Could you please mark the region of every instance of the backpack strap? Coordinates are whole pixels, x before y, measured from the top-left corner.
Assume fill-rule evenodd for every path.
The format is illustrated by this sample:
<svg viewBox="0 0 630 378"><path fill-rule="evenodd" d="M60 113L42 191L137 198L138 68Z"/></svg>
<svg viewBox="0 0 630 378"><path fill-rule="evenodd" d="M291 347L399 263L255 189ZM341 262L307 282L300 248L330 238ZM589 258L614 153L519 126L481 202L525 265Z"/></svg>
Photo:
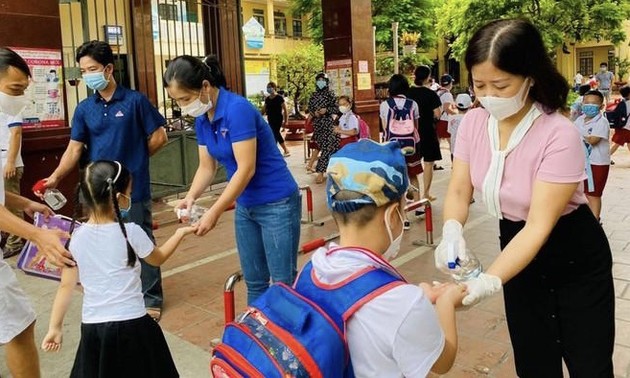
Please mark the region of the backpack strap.
<svg viewBox="0 0 630 378"><path fill-rule="evenodd" d="M411 119L412 118L413 120L413 101L409 99L406 99L404 106L404 109L408 110Z"/></svg>
<svg viewBox="0 0 630 378"><path fill-rule="evenodd" d="M294 285L296 291L318 304L331 318L339 328L341 332L345 333L345 322L363 305L372 299L406 282L403 279L385 270L374 267L368 267L356 273L339 283L332 285L322 283L318 281L313 272L312 262L309 261L304 267Z"/></svg>

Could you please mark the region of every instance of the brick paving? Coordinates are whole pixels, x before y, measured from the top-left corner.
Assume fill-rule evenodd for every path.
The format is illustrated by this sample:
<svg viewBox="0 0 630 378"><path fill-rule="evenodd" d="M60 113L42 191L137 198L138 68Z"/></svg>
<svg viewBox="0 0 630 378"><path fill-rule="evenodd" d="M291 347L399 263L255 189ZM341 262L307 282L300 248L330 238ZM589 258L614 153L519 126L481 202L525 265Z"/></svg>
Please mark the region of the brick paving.
<svg viewBox="0 0 630 378"><path fill-rule="evenodd" d="M161 323L182 377L209 377L207 368L211 339L220 338L223 324L223 284L226 277L239 269L235 247L232 212L227 212L221 219L215 230L204 237L189 237L172 258L163 265L165 306ZM630 378L630 233L626 222L630 222L630 203L627 185L630 178L630 153L620 149L613 158L618 163L612 167L603 200L602 220L613 250L615 286L617 299L616 318L617 334L614 358L616 378ZM514 366L501 295L497 295L472 308L458 312L459 351L453 369L443 377L455 378L474 377L515 377ZM447 278L433 268L433 251L431 247L414 245L413 241L424 240L424 220L414 220L410 231L405 232L400 255L394 262L410 282L441 280ZM325 205L324 186L313 184L314 176L305 173L301 142L288 142L293 155L286 160L300 185L310 185L314 195L314 218L324 221L323 227L304 223L301 237L302 243L331 234L336 230ZM465 233L469 248L478 255L483 264L488 265L499 251L497 221L486 214L479 200L472 206ZM78 323L80 319L80 298L75 298L66 321L67 332L64 349L57 355L42 355L43 377L68 376L78 339ZM39 343L47 324L56 283L19 274L19 278L34 301L39 315L37 338ZM160 227L155 233L158 243L163 242L177 227L171 207L174 197L158 203L153 208ZM439 198L434 204L434 224L436 244L440 238L442 202L450 174L448 162L443 162L447 170L435 172L433 193ZM244 308L245 291L243 282L236 286L236 310ZM0 376L7 377L5 362L0 360ZM211 192L205 201L209 204L220 188ZM301 266L309 256L302 256L298 262ZM0 348L0 359L5 350Z"/></svg>

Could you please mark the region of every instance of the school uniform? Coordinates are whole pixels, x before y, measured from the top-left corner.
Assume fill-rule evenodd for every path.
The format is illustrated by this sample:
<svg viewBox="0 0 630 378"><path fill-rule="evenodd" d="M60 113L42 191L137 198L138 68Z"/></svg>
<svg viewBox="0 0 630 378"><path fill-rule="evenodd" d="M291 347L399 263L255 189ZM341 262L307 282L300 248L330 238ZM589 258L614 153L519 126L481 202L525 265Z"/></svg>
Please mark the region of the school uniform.
<svg viewBox="0 0 630 378"><path fill-rule="evenodd" d="M598 143L589 147L589 152L587 158L587 164L590 164L590 171L592 172L593 190L589 190L588 182L586 180L584 183L587 195L595 197L601 197L606 184L609 172L611 159L610 156L610 145L609 141L610 129L609 123L605 117L600 113L594 118L587 120L584 114L575 121L575 125L583 137L593 136L601 138Z"/></svg>
<svg viewBox="0 0 630 378"><path fill-rule="evenodd" d="M81 337L70 377L153 377L171 378L179 376L162 331L158 324L146 313L141 286L139 259L133 267L128 267L127 248L126 241L118 223L113 222L105 224L95 224L85 223L73 233L69 248L77 264L81 284L84 289L82 312ZM139 225L132 223L126 223L127 238L138 258L145 258L153 251L155 245Z"/></svg>
<svg viewBox="0 0 630 378"><path fill-rule="evenodd" d="M402 284L375 297L361 306L346 323L346 334L350 355L355 376L360 378L365 377L396 378L405 377L426 377L444 349L445 338L433 306L424 293L417 285ZM380 256L362 248L340 247L333 242L326 248L319 248L312 257L314 281L321 284L334 285L367 268L373 267L391 271L395 276L400 274Z"/></svg>
<svg viewBox="0 0 630 378"><path fill-rule="evenodd" d="M519 377L562 377L562 358L566 363L571 377L613 377L612 356L614 344L614 294L611 251L604 231L589 209L582 185L579 185L545 243L531 262L503 286L506 316L515 359L516 371ZM500 202L500 244L502 251L525 225L528 215L533 187L536 180L552 183L579 183L586 178L583 140L568 119L558 113L544 114L540 105L535 104L540 113L518 145L506 156L498 193ZM472 184L478 190L483 192L485 178L493 157L489 127L490 120L487 110L479 108L468 112L460 124L454 156L469 164Z"/></svg>
<svg viewBox="0 0 630 378"><path fill-rule="evenodd" d="M340 142L340 148L350 143L358 141L359 125L359 121L356 115L352 111L348 111L340 116L339 121L339 125L340 129L344 131L348 131L355 130L357 134L355 135L350 135L340 134L341 141Z"/></svg>

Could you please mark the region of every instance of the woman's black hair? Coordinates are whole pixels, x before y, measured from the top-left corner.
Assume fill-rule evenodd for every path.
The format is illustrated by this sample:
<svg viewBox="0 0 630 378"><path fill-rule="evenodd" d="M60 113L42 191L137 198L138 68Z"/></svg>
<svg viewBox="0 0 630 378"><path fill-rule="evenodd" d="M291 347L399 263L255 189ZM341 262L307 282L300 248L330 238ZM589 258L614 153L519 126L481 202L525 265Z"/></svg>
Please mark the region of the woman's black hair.
<svg viewBox="0 0 630 378"><path fill-rule="evenodd" d="M163 79L164 86L167 87L174 81L181 87L191 90L201 90L205 79L215 88L226 87L227 83L217 58L213 55L208 56L202 60L189 55L181 55L170 61L164 74Z"/></svg>
<svg viewBox="0 0 630 378"><path fill-rule="evenodd" d="M404 75L400 74L395 74L391 76L388 82L388 87L389 95L391 96L406 95L410 88L408 79Z"/></svg>
<svg viewBox="0 0 630 378"><path fill-rule="evenodd" d="M533 79L533 86L530 90L529 95L533 100L542 104L547 112L553 112L566 106L569 86L566 80L558 71L547 52L540 33L532 23L522 19L507 19L493 21L485 25L474 34L469 42L465 56L465 64L470 73L469 78L472 84L472 68L484 62L489 61L497 68L508 73Z"/></svg>
<svg viewBox="0 0 630 378"><path fill-rule="evenodd" d="M124 166L117 161L99 160L89 164L85 169L77 190L75 200L75 204L78 200L79 190L82 195L89 210L93 212L99 209L108 209L112 204L120 227L125 239L127 247L128 267L134 267L137 260L137 256L128 240L127 233L121 215L117 197L117 193L125 193L131 181L131 172ZM74 228L74 216L70 234Z"/></svg>
<svg viewBox="0 0 630 378"><path fill-rule="evenodd" d="M79 63L80 59L87 56L93 59L104 66L110 64L114 64L114 56L111 47L108 43L101 41L95 40L91 40L93 41L86 42L77 48L76 55L76 62Z"/></svg>
<svg viewBox="0 0 630 378"><path fill-rule="evenodd" d="M0 74L4 74L10 67L14 67L22 72L29 77L31 77L31 73L27 63L23 58L14 51L8 48L4 47L0 47Z"/></svg>
<svg viewBox="0 0 630 378"><path fill-rule="evenodd" d="M423 85L425 80L430 77L431 73L431 68L425 65L419 65L421 66L417 66L414 72L414 84L418 86L422 86Z"/></svg>

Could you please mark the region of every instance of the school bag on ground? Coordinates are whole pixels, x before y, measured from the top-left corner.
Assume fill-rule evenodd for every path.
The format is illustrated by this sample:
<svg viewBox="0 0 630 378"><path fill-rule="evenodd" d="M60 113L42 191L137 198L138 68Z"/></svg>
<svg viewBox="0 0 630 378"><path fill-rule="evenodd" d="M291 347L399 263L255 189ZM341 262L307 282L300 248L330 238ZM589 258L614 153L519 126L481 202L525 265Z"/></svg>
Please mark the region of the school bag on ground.
<svg viewBox="0 0 630 378"><path fill-rule="evenodd" d="M416 145L420 139L418 132L415 126L415 121L413 117L413 101L406 99L403 107L399 108L393 98L389 98L387 101L390 109L387 125L386 136L386 141L393 141L399 143L401 150L404 155L412 155L415 153Z"/></svg>
<svg viewBox="0 0 630 378"><path fill-rule="evenodd" d="M345 324L361 306L377 296L393 288L405 283L401 277L385 270L371 267L363 270L339 284L333 285L315 284L312 279L312 263L308 262L304 267L293 288L281 283L274 284L234 321L226 325L221 343L213 351L210 369L213 377L252 377L269 378L304 377L339 378L354 377L345 335Z"/></svg>
<svg viewBox="0 0 630 378"><path fill-rule="evenodd" d="M358 120L359 128L359 139L370 139L370 130L369 126L365 120L360 117L360 116L355 114Z"/></svg>

